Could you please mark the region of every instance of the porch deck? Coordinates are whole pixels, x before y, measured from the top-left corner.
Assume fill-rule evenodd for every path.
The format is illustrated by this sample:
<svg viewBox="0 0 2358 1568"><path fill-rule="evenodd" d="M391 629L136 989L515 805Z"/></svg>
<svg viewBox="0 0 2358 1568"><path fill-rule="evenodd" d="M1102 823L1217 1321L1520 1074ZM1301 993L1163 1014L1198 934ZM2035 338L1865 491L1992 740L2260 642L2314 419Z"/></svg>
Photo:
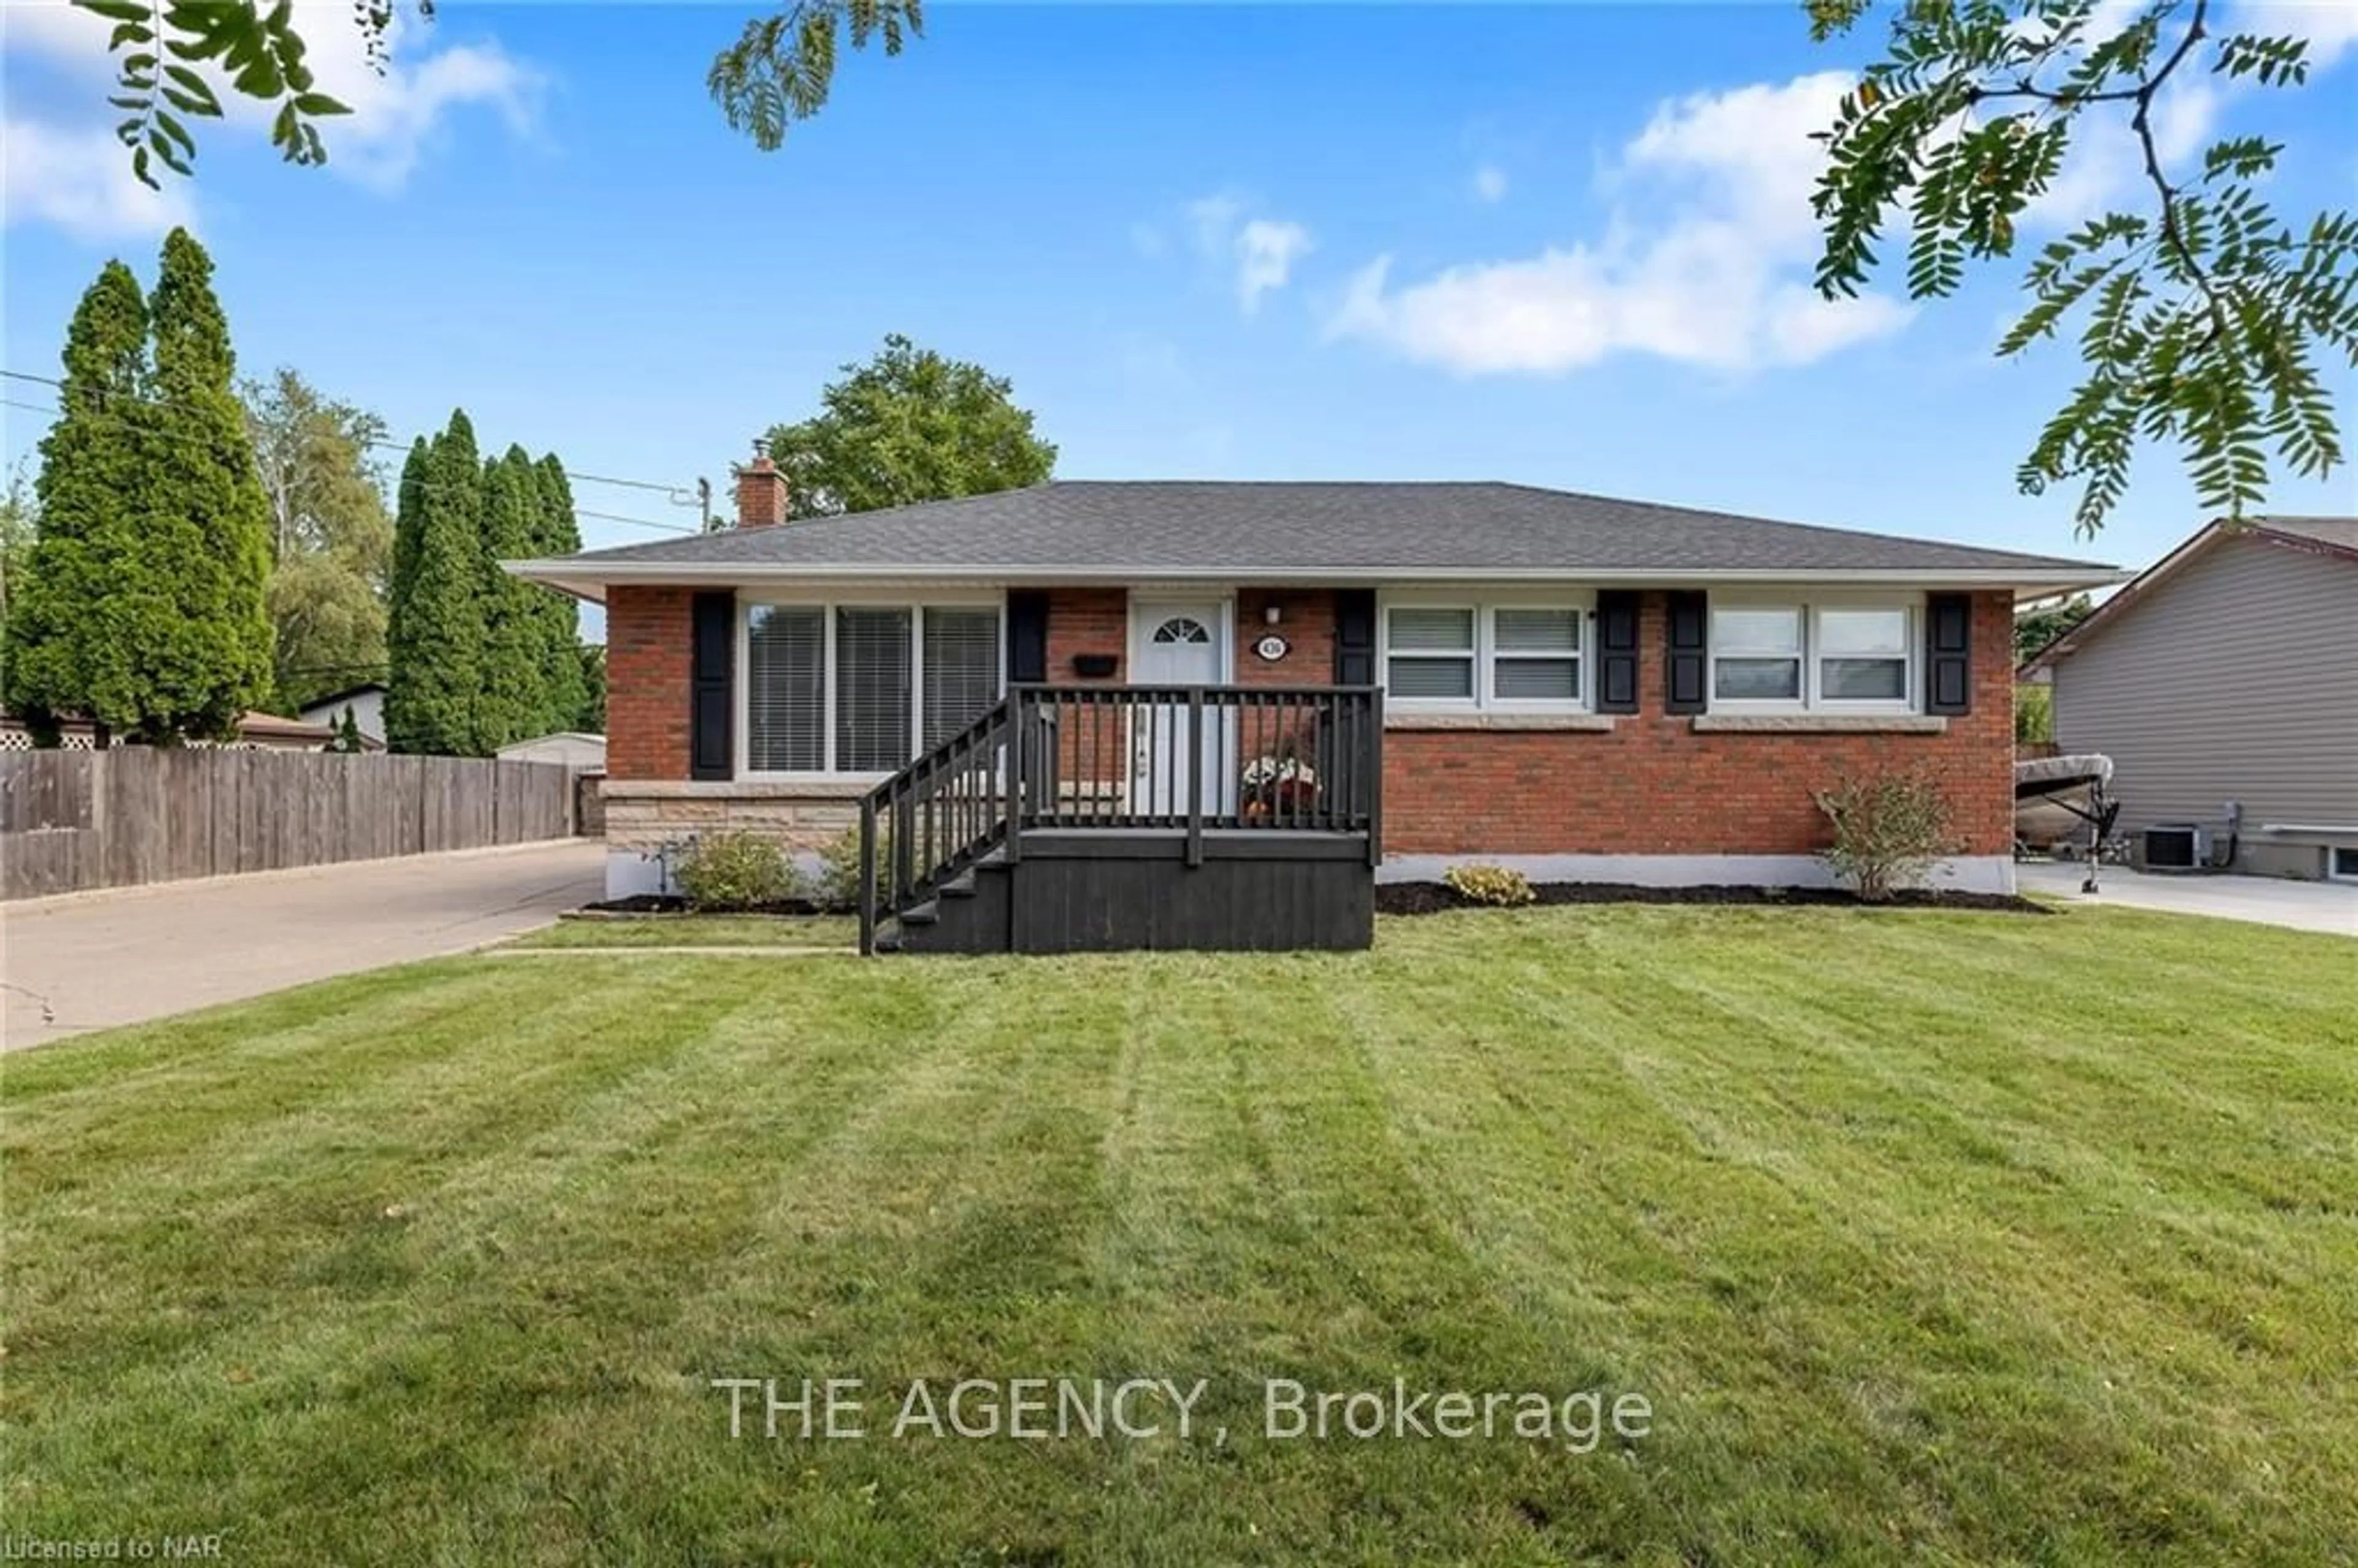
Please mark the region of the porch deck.
<svg viewBox="0 0 2358 1568"><path fill-rule="evenodd" d="M1025 687L871 792L861 803L861 949L1055 952L1148 948L1259 949L1361 947L1372 940L1373 869L1380 858L1382 694L1374 687Z"/></svg>

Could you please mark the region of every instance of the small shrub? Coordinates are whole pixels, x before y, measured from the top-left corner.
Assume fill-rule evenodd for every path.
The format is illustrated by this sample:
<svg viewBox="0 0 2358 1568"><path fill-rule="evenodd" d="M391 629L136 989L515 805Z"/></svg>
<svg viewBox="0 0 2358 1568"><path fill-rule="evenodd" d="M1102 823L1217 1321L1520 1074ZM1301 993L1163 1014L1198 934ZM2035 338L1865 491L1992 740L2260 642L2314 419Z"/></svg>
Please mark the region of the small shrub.
<svg viewBox="0 0 2358 1568"><path fill-rule="evenodd" d="M1444 884L1459 896L1474 903L1507 907L1535 903L1537 895L1524 873L1496 865L1479 864L1452 867L1444 875Z"/></svg>
<svg viewBox="0 0 2358 1568"><path fill-rule="evenodd" d="M776 843L751 831L729 830L702 834L679 860L673 875L683 894L699 910L741 910L782 903L795 893L795 877L791 864Z"/></svg>
<svg viewBox="0 0 2358 1568"><path fill-rule="evenodd" d="M857 907L860 877L859 828L853 826L819 852L819 868L812 896L814 900L834 910L848 910ZM878 881L881 889L889 880L892 850L890 836L880 822L877 836Z"/></svg>
<svg viewBox="0 0 2358 1568"><path fill-rule="evenodd" d="M1836 877L1850 883L1863 902L1887 902L1898 888L1920 881L1931 865L1954 849L1948 800L1936 783L1922 773L1886 773L1869 777L1846 777L1814 798L1833 827L1833 843L1821 855Z"/></svg>

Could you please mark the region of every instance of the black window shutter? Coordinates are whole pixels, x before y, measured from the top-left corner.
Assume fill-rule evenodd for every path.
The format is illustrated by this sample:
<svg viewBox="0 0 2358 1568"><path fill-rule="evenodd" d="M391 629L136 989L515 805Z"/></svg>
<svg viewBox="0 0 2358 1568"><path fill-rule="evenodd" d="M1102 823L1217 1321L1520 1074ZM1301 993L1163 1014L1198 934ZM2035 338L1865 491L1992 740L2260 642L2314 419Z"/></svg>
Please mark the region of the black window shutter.
<svg viewBox="0 0 2358 1568"><path fill-rule="evenodd" d="M1932 594L1927 598L1927 712L1935 715L1964 715L1972 710L1971 638L1972 601L1968 594Z"/></svg>
<svg viewBox="0 0 2358 1568"><path fill-rule="evenodd" d="M1596 711L1616 715L1639 711L1639 605L1638 593L1629 589L1599 591L1596 601L1598 665Z"/></svg>
<svg viewBox="0 0 2358 1568"><path fill-rule="evenodd" d="M1706 711L1708 596L1702 590L1682 590L1667 593L1667 643L1665 711L1673 714L1695 714Z"/></svg>
<svg viewBox="0 0 2358 1568"><path fill-rule="evenodd" d="M696 780L728 780L733 775L733 693L735 602L733 591L697 591L692 600L691 708L690 720L690 777Z"/></svg>
<svg viewBox="0 0 2358 1568"><path fill-rule="evenodd" d="M1041 683L1047 679L1047 642L1049 594L1042 589L1014 589L1007 594L1008 640L1007 674L1010 683Z"/></svg>
<svg viewBox="0 0 2358 1568"><path fill-rule="evenodd" d="M1376 595L1373 589L1336 589L1335 597L1334 679L1340 686L1373 686L1379 684L1376 668Z"/></svg>

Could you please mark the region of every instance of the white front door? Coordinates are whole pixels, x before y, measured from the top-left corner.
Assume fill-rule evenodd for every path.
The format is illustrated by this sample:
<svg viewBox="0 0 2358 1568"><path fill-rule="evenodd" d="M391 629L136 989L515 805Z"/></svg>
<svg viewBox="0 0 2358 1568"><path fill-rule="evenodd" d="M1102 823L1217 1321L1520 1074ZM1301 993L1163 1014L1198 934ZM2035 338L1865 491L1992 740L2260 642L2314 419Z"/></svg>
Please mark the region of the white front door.
<svg viewBox="0 0 2358 1568"><path fill-rule="evenodd" d="M1192 775L1200 769L1204 782L1203 805L1207 813L1223 814L1233 809L1222 761L1230 718L1225 709L1207 710L1203 719L1205 746L1197 756L1185 703L1140 704L1132 712L1132 812L1159 815L1184 814L1190 806ZM1226 605L1218 600L1133 603L1131 685L1146 687L1218 686L1226 676Z"/></svg>

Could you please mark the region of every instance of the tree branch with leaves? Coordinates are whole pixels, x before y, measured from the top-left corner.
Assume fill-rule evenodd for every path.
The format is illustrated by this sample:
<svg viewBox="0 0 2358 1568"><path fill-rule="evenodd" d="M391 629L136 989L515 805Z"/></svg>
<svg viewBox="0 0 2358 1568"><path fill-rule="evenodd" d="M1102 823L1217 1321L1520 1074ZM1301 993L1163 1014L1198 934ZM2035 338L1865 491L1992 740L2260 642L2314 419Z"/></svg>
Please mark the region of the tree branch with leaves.
<svg viewBox="0 0 2358 1568"><path fill-rule="evenodd" d="M274 107L271 139L287 161L304 166L324 163L327 154L315 122L350 113L348 106L319 90L306 58L308 47L293 25L291 0L280 0L266 12L254 0L72 0L77 6L114 24L108 45L118 76L108 103L126 114L116 127L117 136L130 151L133 172L143 183L157 188L156 164L183 177L189 176L198 147L184 118L222 118L223 105L204 67L224 77L233 92ZM393 18L389 0L359 0L355 18L366 36L371 60L383 64L383 38Z"/></svg>
<svg viewBox="0 0 2358 1568"><path fill-rule="evenodd" d="M2108 133L2093 116L2123 112L2142 174L2141 201L2087 219L2039 251L2025 277L2029 302L1997 348L2012 358L2076 325L2084 376L2039 432L2016 476L2025 494L2077 481L2076 524L2093 535L2122 499L2141 441L2179 447L2200 502L2216 514L2235 517L2262 503L2279 471L2320 478L2345 458L2322 360L2358 367L2358 218L2326 211L2298 225L2281 219L2258 188L2277 168L2283 144L2249 135L2215 140L2190 168L2173 168L2155 124L2164 95L2197 71L2276 90L2307 83L2304 39L2214 29L2211 0L2150 0L2114 32L2102 29L2120 15L2093 0L1911 0L1893 14L1886 55L1866 68L1822 138L1830 158L1813 198L1825 239L1815 282L1826 297L1855 296L1877 272L1886 229L1905 227L1907 289L1917 299L1948 297L1962 287L1969 262L2012 256L2024 213L2053 187L2075 139ZM1809 0L1814 37L1823 39L1852 27L1869 9L1866 0Z"/></svg>
<svg viewBox="0 0 2358 1568"><path fill-rule="evenodd" d="M107 46L118 76L108 103L126 115L116 127L137 178L157 187L157 168L183 177L190 176L198 147L189 121L223 117L217 80L232 92L272 107L272 142L288 161L306 166L326 163L329 153L317 122L351 113L347 105L319 90L288 0L264 8L258 0L70 0L75 6L114 24ZM707 86L730 128L748 134L763 150L776 150L791 124L817 114L827 100L840 52L878 43L892 57L923 31L921 0L802 0L747 23L738 41L718 52L708 73ZM354 0L353 16L370 67L381 75L388 65L395 0ZM415 0L418 16L432 19L434 0Z"/></svg>

